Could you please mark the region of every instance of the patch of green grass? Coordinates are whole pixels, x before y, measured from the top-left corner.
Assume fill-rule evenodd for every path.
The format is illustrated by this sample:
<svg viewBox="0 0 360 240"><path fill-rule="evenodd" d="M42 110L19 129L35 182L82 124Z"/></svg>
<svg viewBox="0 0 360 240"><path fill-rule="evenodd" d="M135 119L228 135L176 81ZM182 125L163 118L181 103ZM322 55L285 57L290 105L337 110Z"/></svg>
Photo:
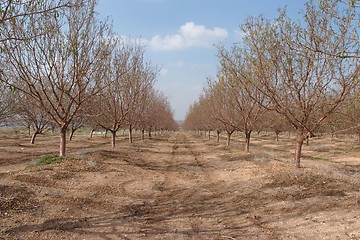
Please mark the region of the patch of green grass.
<svg viewBox="0 0 360 240"><path fill-rule="evenodd" d="M221 224L222 223L222 219L218 218L216 218L216 222L217 224Z"/></svg>
<svg viewBox="0 0 360 240"><path fill-rule="evenodd" d="M31 164L30 167L37 167L52 164L60 163L64 158L54 154L55 155L46 155L35 161L35 163Z"/></svg>
<svg viewBox="0 0 360 240"><path fill-rule="evenodd" d="M303 155L302 157L308 159L317 161L321 161L332 162L330 159L319 157L315 157L307 155Z"/></svg>
<svg viewBox="0 0 360 240"><path fill-rule="evenodd" d="M206 204L206 201L203 199L201 199L199 203L201 204L199 205L203 205L202 206Z"/></svg>
<svg viewBox="0 0 360 240"><path fill-rule="evenodd" d="M183 168L178 168L177 170L178 174L182 175L183 174L185 173L185 169Z"/></svg>

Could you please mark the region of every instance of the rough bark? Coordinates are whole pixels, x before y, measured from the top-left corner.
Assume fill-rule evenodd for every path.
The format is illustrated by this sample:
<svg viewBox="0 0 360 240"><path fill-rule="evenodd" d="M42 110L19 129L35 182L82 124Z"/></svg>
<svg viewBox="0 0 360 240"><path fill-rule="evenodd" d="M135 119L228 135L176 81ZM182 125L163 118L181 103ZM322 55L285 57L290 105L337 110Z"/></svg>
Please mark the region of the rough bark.
<svg viewBox="0 0 360 240"><path fill-rule="evenodd" d="M94 129L91 129L89 137L92 138L93 137Z"/></svg>
<svg viewBox="0 0 360 240"><path fill-rule="evenodd" d="M220 139L220 131L219 130L215 131L217 132L217 143L219 143Z"/></svg>
<svg viewBox="0 0 360 240"><path fill-rule="evenodd" d="M131 124L129 127L129 143L133 143L133 138L132 129L133 131Z"/></svg>
<svg viewBox="0 0 360 240"><path fill-rule="evenodd" d="M229 146L230 146L231 136L232 132L227 132L227 140L226 145Z"/></svg>
<svg viewBox="0 0 360 240"><path fill-rule="evenodd" d="M295 158L295 162L294 160L295 167L300 168L301 151L302 149L303 143L305 139L305 135L303 131L299 130L297 130L296 137L296 143Z"/></svg>
<svg viewBox="0 0 360 240"><path fill-rule="evenodd" d="M279 142L279 136L280 132L279 131L275 131L276 138L276 142Z"/></svg>
<svg viewBox="0 0 360 240"><path fill-rule="evenodd" d="M145 138L145 129L141 129L141 140L144 140Z"/></svg>
<svg viewBox="0 0 360 240"><path fill-rule="evenodd" d="M65 157L66 155L66 133L67 129L66 127L62 127L61 129L60 127L60 157Z"/></svg>
<svg viewBox="0 0 360 240"><path fill-rule="evenodd" d="M111 142L112 148L115 148L116 144L116 140L115 142L116 138L116 131L111 131L112 135L112 139Z"/></svg>
<svg viewBox="0 0 360 240"><path fill-rule="evenodd" d="M251 131L246 130L245 133L245 138L246 136L245 141L245 150L248 154L250 151L250 142L251 132L253 131L249 130Z"/></svg>
<svg viewBox="0 0 360 240"><path fill-rule="evenodd" d="M30 144L34 144L35 142L35 140L36 136L40 133L37 131L35 131L32 136L31 139Z"/></svg>
<svg viewBox="0 0 360 240"><path fill-rule="evenodd" d="M71 130L69 138L69 141L72 141L74 133L75 133L76 129L72 129L74 130Z"/></svg>

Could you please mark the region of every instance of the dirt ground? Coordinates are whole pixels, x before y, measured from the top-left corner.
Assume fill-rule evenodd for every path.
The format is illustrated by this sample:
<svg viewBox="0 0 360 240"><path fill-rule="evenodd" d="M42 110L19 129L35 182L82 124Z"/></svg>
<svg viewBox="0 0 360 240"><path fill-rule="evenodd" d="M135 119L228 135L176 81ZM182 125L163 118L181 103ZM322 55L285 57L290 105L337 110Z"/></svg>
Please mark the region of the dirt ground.
<svg viewBox="0 0 360 240"><path fill-rule="evenodd" d="M311 139L309 146L304 146L302 168L296 170L289 161L293 155L293 140L285 135L276 143L272 135L261 134L253 136L250 155L245 153L241 134L236 136L230 147L224 146L225 140L217 143L212 139L190 133L179 132L164 135L141 141L137 139L131 146L124 137L119 137L115 149L110 148L110 139L99 136L91 138L77 135L73 141L68 143L68 159L59 163L35 167L27 167L41 156L58 152L58 140L57 136L40 136L34 145L29 144L29 138L22 135L4 134L0 135L0 239L97 239L101 240L120 239L360 239L360 146L353 138L339 139L319 138Z"/></svg>

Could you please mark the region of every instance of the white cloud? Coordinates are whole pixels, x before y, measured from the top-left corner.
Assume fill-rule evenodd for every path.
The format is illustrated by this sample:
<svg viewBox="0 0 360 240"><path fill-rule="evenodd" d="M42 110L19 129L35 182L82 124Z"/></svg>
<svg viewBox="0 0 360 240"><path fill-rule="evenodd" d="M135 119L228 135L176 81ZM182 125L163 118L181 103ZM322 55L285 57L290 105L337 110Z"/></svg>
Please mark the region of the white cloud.
<svg viewBox="0 0 360 240"><path fill-rule="evenodd" d="M179 35L166 36L163 38L158 35L156 35L151 39L150 44L151 47L156 50L176 50L181 49L185 47L183 38Z"/></svg>
<svg viewBox="0 0 360 240"><path fill-rule="evenodd" d="M174 50L181 50L186 48L195 47L211 47L214 43L227 37L228 33L226 29L220 28L207 29L204 25L197 25L192 22L188 22L181 26L177 34L173 35L168 35L164 37L157 35L152 38L150 42L150 46L155 50L163 50L167 51Z"/></svg>

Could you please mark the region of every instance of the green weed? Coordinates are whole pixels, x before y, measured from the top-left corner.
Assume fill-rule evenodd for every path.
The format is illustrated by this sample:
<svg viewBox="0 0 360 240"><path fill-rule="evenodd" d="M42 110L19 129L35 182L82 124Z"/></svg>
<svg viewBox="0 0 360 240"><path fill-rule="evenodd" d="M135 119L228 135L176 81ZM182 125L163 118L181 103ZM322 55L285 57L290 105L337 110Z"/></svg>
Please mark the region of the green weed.
<svg viewBox="0 0 360 240"><path fill-rule="evenodd" d="M318 161L320 161L333 162L329 159L320 157L316 157L305 155L304 155L301 157L308 159Z"/></svg>
<svg viewBox="0 0 360 240"><path fill-rule="evenodd" d="M60 163L64 158L63 158L59 156L54 154L55 155L46 155L35 161L30 167L37 167L52 164Z"/></svg>

